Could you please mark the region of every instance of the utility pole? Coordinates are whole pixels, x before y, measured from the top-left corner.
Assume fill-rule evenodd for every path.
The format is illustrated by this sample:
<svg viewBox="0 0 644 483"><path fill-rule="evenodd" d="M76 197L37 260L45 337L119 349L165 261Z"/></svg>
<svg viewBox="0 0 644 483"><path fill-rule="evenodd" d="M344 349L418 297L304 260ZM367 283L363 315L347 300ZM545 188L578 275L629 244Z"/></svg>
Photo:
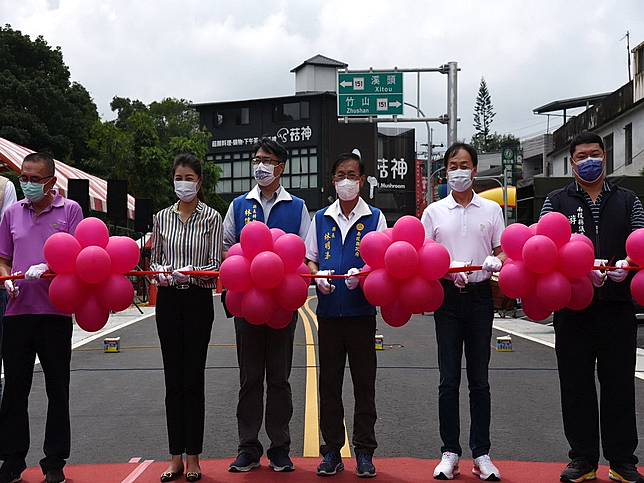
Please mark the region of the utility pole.
<svg viewBox="0 0 644 483"><path fill-rule="evenodd" d="M457 141L457 123L458 119L457 114L457 78L458 66L457 62L449 62L447 72L448 78L447 107L448 111L447 114L448 118L447 141L448 147Z"/></svg>
<svg viewBox="0 0 644 483"><path fill-rule="evenodd" d="M629 82L633 81L632 80L631 63L630 40L630 32L627 30L625 35L620 39L620 41L626 39L627 49L628 73Z"/></svg>

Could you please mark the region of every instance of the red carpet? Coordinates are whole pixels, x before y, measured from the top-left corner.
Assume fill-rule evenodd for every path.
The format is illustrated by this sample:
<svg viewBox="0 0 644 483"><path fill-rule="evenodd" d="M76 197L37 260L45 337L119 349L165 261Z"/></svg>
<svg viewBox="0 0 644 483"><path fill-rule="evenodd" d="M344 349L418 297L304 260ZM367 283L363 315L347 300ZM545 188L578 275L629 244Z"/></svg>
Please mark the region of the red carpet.
<svg viewBox="0 0 644 483"><path fill-rule="evenodd" d="M296 471L290 473L278 474L269 470L266 459L262 460L262 467L245 474L233 474L226 471L231 460L206 460L202 462L203 477L201 481L205 483L222 482L243 482L264 483L280 481L289 482L300 482L304 481L333 483L365 481L354 476L354 460L345 460L346 470L337 476L321 479L314 474L319 460L315 458L295 458ZM144 461L136 464L88 465L69 466L65 468L68 483L115 483L124 481L140 483L159 483L159 476L165 470L167 462L156 461L148 465ZM379 474L374 481L412 483L433 481L432 472L437 461L411 458L378 458L374 460ZM502 474L503 481L510 483L534 483L557 482L564 463L519 462L511 461L495 461ZM453 481L479 481L471 472L471 460L465 458L461 463L461 475ZM43 482L43 477L39 468L31 468L23 473L23 481L29 483ZM600 467L597 482L608 482L607 467ZM182 477L178 481L187 481Z"/></svg>

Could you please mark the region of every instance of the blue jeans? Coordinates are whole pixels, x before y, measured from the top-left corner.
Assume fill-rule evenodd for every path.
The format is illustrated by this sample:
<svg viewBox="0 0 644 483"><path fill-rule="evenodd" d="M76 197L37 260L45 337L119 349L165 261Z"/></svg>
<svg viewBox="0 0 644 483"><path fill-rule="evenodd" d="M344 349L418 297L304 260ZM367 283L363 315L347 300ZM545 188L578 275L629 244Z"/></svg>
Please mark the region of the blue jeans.
<svg viewBox="0 0 644 483"><path fill-rule="evenodd" d="M447 451L462 455L462 450L459 440L460 433L459 394L461 378L461 365L463 350L465 351L470 407L471 422L469 444L473 458L488 454L490 449L490 439L489 430L491 414L490 386L488 380L488 368L490 357L490 344L494 311L489 283L472 284L463 293L450 282L442 281L445 292L445 300L441 308L434 313L438 350L438 357L440 377L439 390L439 417L440 433L443 444L441 452Z"/></svg>
<svg viewBox="0 0 644 483"><path fill-rule="evenodd" d="M2 369L2 347L3 323L4 313L6 308L7 302L7 295L6 290L0 288L0 373L1 375ZM3 380L1 376L0 376L0 402L2 399Z"/></svg>

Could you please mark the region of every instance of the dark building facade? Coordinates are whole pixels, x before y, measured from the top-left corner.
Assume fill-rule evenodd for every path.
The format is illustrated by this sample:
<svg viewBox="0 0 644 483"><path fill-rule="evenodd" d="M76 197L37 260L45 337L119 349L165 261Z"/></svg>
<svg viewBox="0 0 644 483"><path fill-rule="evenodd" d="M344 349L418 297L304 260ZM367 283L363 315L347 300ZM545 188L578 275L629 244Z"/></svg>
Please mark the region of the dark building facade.
<svg viewBox="0 0 644 483"><path fill-rule="evenodd" d="M337 117L336 93L331 91L317 92L299 92L292 96L196 104L202 125L212 132L213 138L205 162L214 162L222 169L217 191L226 202L250 190L254 184L250 161L254 143L262 136L272 137L287 148L289 156L282 182L283 186L295 195L304 199L312 212L327 205L336 198L329 171L339 153L350 152L356 148L360 150L371 184L367 183L362 194L369 202L383 209L388 219L393 221L402 215L415 213L415 142L413 129L397 130L378 129L376 123L345 123ZM308 67L320 55L296 68ZM331 66L334 71L341 63ZM376 182L379 186L372 190Z"/></svg>

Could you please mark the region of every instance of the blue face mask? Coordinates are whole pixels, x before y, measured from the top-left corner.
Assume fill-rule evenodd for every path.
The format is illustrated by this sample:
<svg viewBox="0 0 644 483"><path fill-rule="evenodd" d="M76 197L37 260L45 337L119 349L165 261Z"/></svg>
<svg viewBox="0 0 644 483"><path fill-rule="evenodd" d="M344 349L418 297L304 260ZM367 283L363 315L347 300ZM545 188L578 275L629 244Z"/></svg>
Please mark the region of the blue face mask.
<svg viewBox="0 0 644 483"><path fill-rule="evenodd" d="M598 180L601 176L604 170L603 165L603 158L591 158L589 157L576 164L576 170L578 175L584 182L589 183L593 183Z"/></svg>
<svg viewBox="0 0 644 483"><path fill-rule="evenodd" d="M44 185L39 183L27 182L20 182L21 188L24 194L27 199L33 202L37 202L43 199L45 195L44 192Z"/></svg>

